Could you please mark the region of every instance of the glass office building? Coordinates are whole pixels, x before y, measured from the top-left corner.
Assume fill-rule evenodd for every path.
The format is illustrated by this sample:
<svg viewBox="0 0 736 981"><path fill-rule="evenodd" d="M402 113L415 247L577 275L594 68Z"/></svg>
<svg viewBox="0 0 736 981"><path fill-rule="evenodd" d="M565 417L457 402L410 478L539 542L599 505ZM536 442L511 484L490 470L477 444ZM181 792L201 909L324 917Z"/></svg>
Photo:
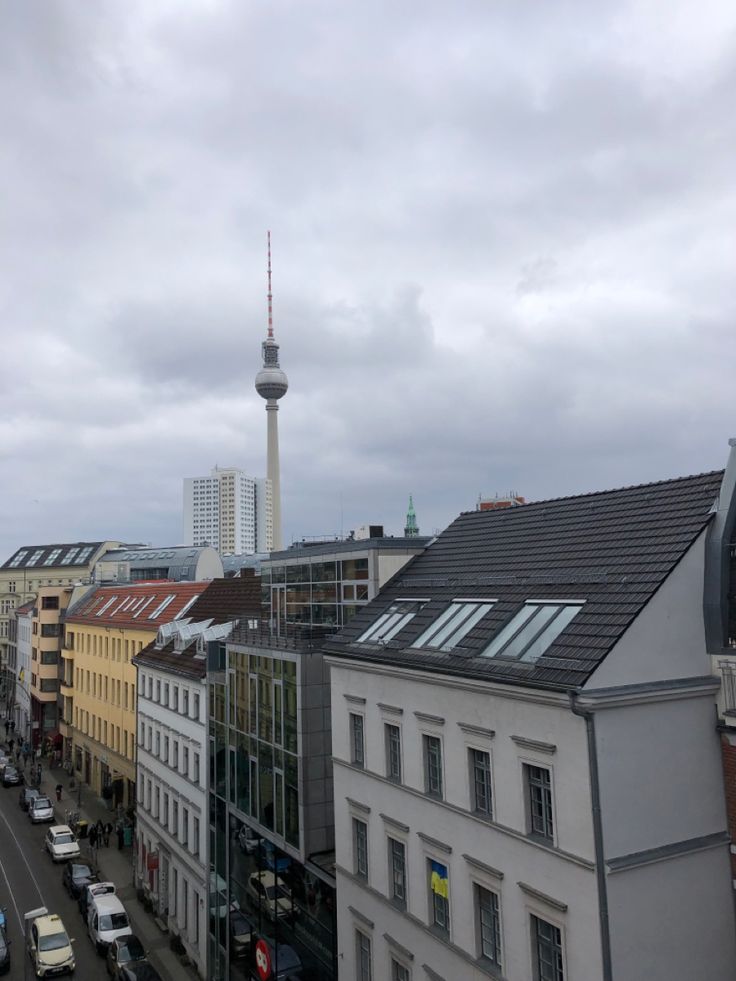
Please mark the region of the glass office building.
<svg viewBox="0 0 736 981"><path fill-rule="evenodd" d="M333 981L337 978L334 870L334 838L329 710L329 680L319 647L325 631L297 630L287 637L245 628L211 654L208 667L210 811L209 977L217 981L240 981L260 976L256 968L257 951L275 979L298 972L305 981Z"/></svg>

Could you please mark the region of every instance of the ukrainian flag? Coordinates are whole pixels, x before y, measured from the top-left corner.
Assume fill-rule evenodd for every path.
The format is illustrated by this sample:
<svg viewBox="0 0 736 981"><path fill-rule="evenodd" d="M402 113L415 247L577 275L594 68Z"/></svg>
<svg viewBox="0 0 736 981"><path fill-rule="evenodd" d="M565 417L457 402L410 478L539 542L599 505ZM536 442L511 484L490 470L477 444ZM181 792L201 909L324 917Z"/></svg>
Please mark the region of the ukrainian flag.
<svg viewBox="0 0 736 981"><path fill-rule="evenodd" d="M446 866L432 860L430 863L431 869L431 876L430 880L431 886L431 891L441 896L447 900L449 896L448 871Z"/></svg>

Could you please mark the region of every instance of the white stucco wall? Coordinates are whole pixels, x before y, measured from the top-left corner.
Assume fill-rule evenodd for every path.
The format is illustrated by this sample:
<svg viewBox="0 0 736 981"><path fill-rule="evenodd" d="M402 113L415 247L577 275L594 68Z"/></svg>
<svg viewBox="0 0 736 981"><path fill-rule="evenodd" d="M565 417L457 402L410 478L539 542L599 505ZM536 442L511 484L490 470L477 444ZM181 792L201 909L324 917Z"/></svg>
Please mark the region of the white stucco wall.
<svg viewBox="0 0 736 981"><path fill-rule="evenodd" d="M190 679L147 667L138 670L137 697L137 721L138 759L137 767L138 821L137 835L145 835L155 851L160 846L170 857L167 888L170 925L181 937L203 976L206 963L207 913L207 877L206 868L208 818L206 784L207 777L206 684ZM161 685L162 698L164 683L169 685L169 706L156 700L156 681ZM148 779L159 792L159 813L155 813L152 791L149 799L145 789ZM187 908L188 924L184 929L183 896L185 881L190 889ZM168 826L163 823L163 793L169 794ZM182 843L182 828L185 807L188 812L187 845ZM188 691L189 712L185 715L181 710L184 689ZM173 801L178 803L178 833L173 828ZM199 836L196 851L193 843L195 817L199 822ZM174 687L178 688L179 712L172 707ZM195 890L199 896L198 910L194 910L191 890ZM194 715L194 693L199 693L199 715ZM178 742L177 767L173 765L173 742ZM164 737L169 739L169 759L164 758ZM177 897L173 896L175 868L177 872ZM188 769L184 765L184 747L188 748ZM195 771L195 753L199 755L199 775ZM157 733L159 737L159 754L155 755ZM145 727L145 737L141 740L141 726ZM194 924L195 914L199 922L198 931ZM152 698L148 697L150 677ZM150 748L148 734L149 727L151 731Z"/></svg>
<svg viewBox="0 0 736 981"><path fill-rule="evenodd" d="M703 610L704 554L705 537L703 533L655 594L647 605L588 680L584 688L592 689L706 675L712 671L706 649ZM625 593L619 598L625 602Z"/></svg>
<svg viewBox="0 0 736 981"><path fill-rule="evenodd" d="M354 928L367 929L351 910L351 906L373 923L375 977L390 977L386 932L414 954L414 968L425 962L444 978L475 978L476 945L473 882L489 887L500 896L504 976L511 981L528 981L531 975L529 913L533 911L563 929L567 978L594 981L601 976L596 878L592 869L593 841L584 722L570 714L565 698L525 700L488 686L412 672L369 673L332 661L332 687L336 841L338 868L338 913L340 977L354 977ZM526 762L552 769L557 848L540 846L527 838L522 764ZM449 869L452 928L450 945L428 931L427 859L442 861ZM491 751L496 824L487 822L470 814L469 746ZM386 817L410 827L403 835L408 851L409 899L407 912L396 910L385 898L388 892L387 835L403 838ZM423 793L422 733L442 738L445 802L434 802ZM385 779L384 722L401 726L404 785L399 787ZM353 877L352 817L365 820L369 827L369 889ZM366 767L363 771L350 765L349 713L365 714ZM535 902L519 887L519 881L567 906L567 912ZM518 745L511 735L554 745L552 753ZM481 871L463 855L499 870L501 880ZM460 729L459 722L496 731L492 737ZM443 725L416 718L415 711L444 718ZM451 854L432 846L426 836L451 847ZM381 708L379 703L404 708L401 716ZM345 700L344 694L365 698L365 704ZM359 810L352 801L371 809Z"/></svg>

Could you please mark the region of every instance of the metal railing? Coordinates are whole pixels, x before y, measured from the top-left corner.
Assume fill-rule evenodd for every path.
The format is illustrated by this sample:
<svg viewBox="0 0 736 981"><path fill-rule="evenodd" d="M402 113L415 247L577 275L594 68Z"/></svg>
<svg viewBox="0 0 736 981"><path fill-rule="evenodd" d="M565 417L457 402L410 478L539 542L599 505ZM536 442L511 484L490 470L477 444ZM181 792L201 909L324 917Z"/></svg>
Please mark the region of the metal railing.
<svg viewBox="0 0 736 981"><path fill-rule="evenodd" d="M736 715L736 662L724 660L720 660L718 665L722 676L722 689L724 701L724 708L725 714L732 714Z"/></svg>

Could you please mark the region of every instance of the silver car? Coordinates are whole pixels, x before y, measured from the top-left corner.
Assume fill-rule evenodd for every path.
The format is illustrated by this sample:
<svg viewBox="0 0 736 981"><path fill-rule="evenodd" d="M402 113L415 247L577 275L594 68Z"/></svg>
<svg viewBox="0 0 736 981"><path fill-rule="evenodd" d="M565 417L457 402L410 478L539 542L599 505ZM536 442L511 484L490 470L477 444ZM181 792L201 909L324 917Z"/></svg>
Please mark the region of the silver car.
<svg viewBox="0 0 736 981"><path fill-rule="evenodd" d="M29 804L28 813L32 824L55 820L54 808L51 802L50 798L41 796L31 800Z"/></svg>

